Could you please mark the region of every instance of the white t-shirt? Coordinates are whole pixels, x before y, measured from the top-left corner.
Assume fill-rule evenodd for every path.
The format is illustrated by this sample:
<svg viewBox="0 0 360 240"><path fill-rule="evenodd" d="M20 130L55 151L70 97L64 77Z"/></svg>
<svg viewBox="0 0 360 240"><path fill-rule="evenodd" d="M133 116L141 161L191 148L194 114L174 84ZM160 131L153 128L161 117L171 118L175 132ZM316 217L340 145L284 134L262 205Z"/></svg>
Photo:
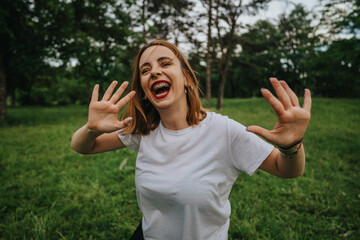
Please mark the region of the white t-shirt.
<svg viewBox="0 0 360 240"><path fill-rule="evenodd" d="M161 124L147 136L141 136L137 134L125 135L118 134L121 141L130 149L138 152L136 163L135 181L138 204L143 214L142 225L145 240L195 240L224 240L228 238L229 218L231 210L228 198L233 184L239 175L243 172L252 175L271 152L273 147L254 134L246 131L245 127L239 123L217 113L208 112L207 117L196 126L177 131L168 130Z"/></svg>

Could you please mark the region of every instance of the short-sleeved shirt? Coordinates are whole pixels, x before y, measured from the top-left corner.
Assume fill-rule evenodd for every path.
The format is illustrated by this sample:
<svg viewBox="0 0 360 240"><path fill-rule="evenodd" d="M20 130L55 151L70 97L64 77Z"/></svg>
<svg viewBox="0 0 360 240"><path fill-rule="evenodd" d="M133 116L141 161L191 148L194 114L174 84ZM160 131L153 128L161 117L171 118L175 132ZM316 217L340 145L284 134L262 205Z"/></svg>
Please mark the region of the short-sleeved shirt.
<svg viewBox="0 0 360 240"><path fill-rule="evenodd" d="M154 240L175 240L179 239L196 240L226 239L229 226L229 219L231 210L228 198L233 184L241 173L252 175L272 151L273 147L254 134L247 131L242 124L216 113L208 112L207 117L198 124L178 131L167 130L160 121L159 126L148 135L142 136L136 134L122 135L118 132L119 139L130 149L138 152L136 163L135 181L138 204L143 214L142 226L145 239Z"/></svg>

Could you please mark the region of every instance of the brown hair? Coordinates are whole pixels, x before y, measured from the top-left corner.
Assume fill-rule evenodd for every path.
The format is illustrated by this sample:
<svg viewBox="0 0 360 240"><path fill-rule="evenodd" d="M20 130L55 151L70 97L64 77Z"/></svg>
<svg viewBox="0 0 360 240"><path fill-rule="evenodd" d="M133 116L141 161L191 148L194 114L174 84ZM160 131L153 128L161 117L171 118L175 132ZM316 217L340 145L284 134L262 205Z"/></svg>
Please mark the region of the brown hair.
<svg viewBox="0 0 360 240"><path fill-rule="evenodd" d="M186 78L188 83L187 89L187 102L189 109L186 117L188 124L192 126L199 124L200 121L206 117L206 111L202 106L199 95L199 83L189 63L183 54L175 45L163 40L155 40L148 45L141 48L136 57L134 67L134 71L132 81L131 90L137 91L135 95L130 101L125 111L122 115L122 118L131 117L133 118L130 124L120 132L125 135L127 134L138 133L142 135L147 135L159 125L160 119L159 113L149 100L144 100L145 94L141 86L140 79L139 62L142 55L146 49L152 46L164 46L171 50L180 61L182 71Z"/></svg>

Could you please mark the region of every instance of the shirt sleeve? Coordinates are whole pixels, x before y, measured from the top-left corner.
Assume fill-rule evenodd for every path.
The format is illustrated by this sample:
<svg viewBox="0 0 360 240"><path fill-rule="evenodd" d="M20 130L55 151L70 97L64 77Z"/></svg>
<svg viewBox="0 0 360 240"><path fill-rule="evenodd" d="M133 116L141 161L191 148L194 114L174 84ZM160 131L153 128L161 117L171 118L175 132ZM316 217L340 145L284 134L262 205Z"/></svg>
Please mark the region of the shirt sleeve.
<svg viewBox="0 0 360 240"><path fill-rule="evenodd" d="M245 126L229 118L228 125L228 129L230 144L231 159L236 169L249 175L253 175L257 170L262 163L269 155L272 151L274 147L256 135L252 133L247 131Z"/></svg>
<svg viewBox="0 0 360 240"><path fill-rule="evenodd" d="M131 134L123 135L121 134L121 130L116 131L116 132L119 138L125 146L129 148L132 152L135 152L139 150L140 142L141 142L141 138L140 134Z"/></svg>

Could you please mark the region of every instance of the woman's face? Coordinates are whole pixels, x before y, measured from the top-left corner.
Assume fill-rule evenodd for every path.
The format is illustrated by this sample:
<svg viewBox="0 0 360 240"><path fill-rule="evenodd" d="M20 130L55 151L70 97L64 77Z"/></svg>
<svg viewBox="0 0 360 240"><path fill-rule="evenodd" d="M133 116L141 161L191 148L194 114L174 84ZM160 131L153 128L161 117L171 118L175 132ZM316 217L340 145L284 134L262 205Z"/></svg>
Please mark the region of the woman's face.
<svg viewBox="0 0 360 240"><path fill-rule="evenodd" d="M184 89L186 78L182 71L180 61L169 48L162 46L151 46L144 51L139 62L139 69L141 85L146 97L148 98L158 111L164 109L182 107L187 107L186 95Z"/></svg>

